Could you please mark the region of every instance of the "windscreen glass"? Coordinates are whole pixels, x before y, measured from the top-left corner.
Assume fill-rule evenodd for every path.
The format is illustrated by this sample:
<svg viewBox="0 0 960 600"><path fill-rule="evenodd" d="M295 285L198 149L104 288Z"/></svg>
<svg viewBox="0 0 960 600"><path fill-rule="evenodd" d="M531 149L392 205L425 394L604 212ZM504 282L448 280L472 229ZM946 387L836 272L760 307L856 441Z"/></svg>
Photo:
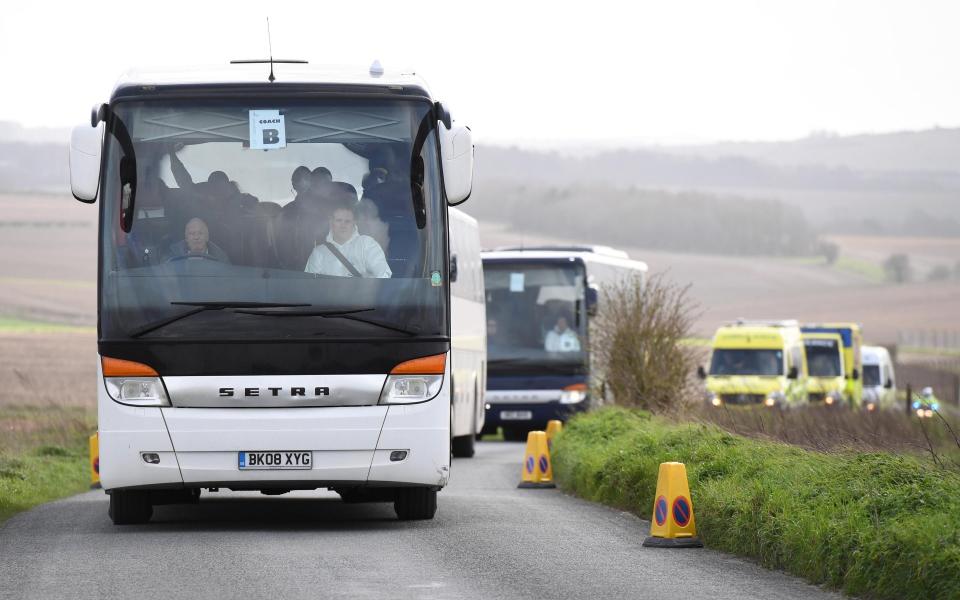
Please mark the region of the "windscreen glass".
<svg viewBox="0 0 960 600"><path fill-rule="evenodd" d="M709 374L721 376L736 375L777 376L784 374L784 363L782 350L772 349L714 349L712 357Z"/></svg>
<svg viewBox="0 0 960 600"><path fill-rule="evenodd" d="M815 377L838 377L843 375L841 356L839 345L835 340L808 339L804 341L809 375Z"/></svg>
<svg viewBox="0 0 960 600"><path fill-rule="evenodd" d="M304 339L446 335L445 213L437 172L436 143L429 103L414 100L310 99L278 98L239 101L118 102L114 105L115 119L106 137L107 159L103 186L101 329L103 338ZM130 174L135 172L136 192L131 203Z"/></svg>
<svg viewBox="0 0 960 600"><path fill-rule="evenodd" d="M584 302L584 273L582 264L575 262L527 262L505 263L497 261L484 261L484 268L487 314L488 360L491 370L529 370L537 365L573 368L582 366L585 361L585 336L586 320Z"/></svg>
<svg viewBox="0 0 960 600"><path fill-rule="evenodd" d="M863 386L878 386L882 385L879 365L863 365Z"/></svg>

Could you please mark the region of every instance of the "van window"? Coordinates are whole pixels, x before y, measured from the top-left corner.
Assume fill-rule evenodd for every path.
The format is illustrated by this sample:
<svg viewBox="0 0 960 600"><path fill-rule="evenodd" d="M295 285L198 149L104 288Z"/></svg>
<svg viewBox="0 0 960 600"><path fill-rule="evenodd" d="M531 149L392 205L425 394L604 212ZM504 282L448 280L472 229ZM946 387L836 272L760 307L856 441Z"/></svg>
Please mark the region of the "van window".
<svg viewBox="0 0 960 600"><path fill-rule="evenodd" d="M880 369L879 365L863 365L863 385L868 386L877 386L882 385L880 374Z"/></svg>

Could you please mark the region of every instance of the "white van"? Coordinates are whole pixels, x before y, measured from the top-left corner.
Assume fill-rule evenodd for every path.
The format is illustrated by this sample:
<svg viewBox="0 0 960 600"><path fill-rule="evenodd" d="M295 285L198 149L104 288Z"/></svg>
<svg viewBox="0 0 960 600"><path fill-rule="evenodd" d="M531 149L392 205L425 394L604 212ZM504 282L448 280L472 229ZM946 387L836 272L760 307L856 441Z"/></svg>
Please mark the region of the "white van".
<svg viewBox="0 0 960 600"><path fill-rule="evenodd" d="M863 346L862 351L863 379L863 400L865 408L870 411L881 409L895 408L897 396L896 380L892 361L886 348L878 346Z"/></svg>

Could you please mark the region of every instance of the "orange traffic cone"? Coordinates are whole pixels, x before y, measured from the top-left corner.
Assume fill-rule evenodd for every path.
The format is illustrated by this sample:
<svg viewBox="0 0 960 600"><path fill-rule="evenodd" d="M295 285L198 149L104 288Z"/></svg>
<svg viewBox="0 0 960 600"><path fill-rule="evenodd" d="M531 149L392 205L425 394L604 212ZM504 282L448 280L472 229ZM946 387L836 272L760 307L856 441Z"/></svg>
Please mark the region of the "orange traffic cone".
<svg viewBox="0 0 960 600"><path fill-rule="evenodd" d="M550 420L547 425L546 432L546 436L548 449L552 454L553 448L553 439L557 433L561 432L563 425L560 420Z"/></svg>
<svg viewBox="0 0 960 600"><path fill-rule="evenodd" d="M702 541L696 537L696 531L693 508L684 464L677 462L660 463L656 496L654 503L650 535L642 544L647 547L703 547Z"/></svg>
<svg viewBox="0 0 960 600"><path fill-rule="evenodd" d="M528 436L522 472L522 479L518 488L556 488L552 478L552 467L545 432L541 431L530 431Z"/></svg>
<svg viewBox="0 0 960 600"><path fill-rule="evenodd" d="M91 483L91 488L101 488L99 471L100 465L99 466L98 433L95 433L89 437L89 460Z"/></svg>

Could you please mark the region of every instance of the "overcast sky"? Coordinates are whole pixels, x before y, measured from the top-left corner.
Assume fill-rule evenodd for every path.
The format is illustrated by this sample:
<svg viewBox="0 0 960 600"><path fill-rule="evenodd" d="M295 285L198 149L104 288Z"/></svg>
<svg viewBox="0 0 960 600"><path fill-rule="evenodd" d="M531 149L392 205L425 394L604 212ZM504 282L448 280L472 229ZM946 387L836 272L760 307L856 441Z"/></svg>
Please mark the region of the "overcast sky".
<svg viewBox="0 0 960 600"><path fill-rule="evenodd" d="M542 145L571 139L607 143L671 143L798 138L815 131L861 133L960 125L960 34L960 2L853 0L590 2L378 2L194 1L134 2L68 2L58 7L42 2L6 4L0 13L0 119L36 126L69 126L86 119L91 104L106 100L119 74L131 66L221 64L233 58L261 57L268 53L264 18L270 15L274 57L307 59L314 63L367 65L377 57L387 67L413 67L428 80L435 95L450 104L457 119L471 125L480 141Z"/></svg>

